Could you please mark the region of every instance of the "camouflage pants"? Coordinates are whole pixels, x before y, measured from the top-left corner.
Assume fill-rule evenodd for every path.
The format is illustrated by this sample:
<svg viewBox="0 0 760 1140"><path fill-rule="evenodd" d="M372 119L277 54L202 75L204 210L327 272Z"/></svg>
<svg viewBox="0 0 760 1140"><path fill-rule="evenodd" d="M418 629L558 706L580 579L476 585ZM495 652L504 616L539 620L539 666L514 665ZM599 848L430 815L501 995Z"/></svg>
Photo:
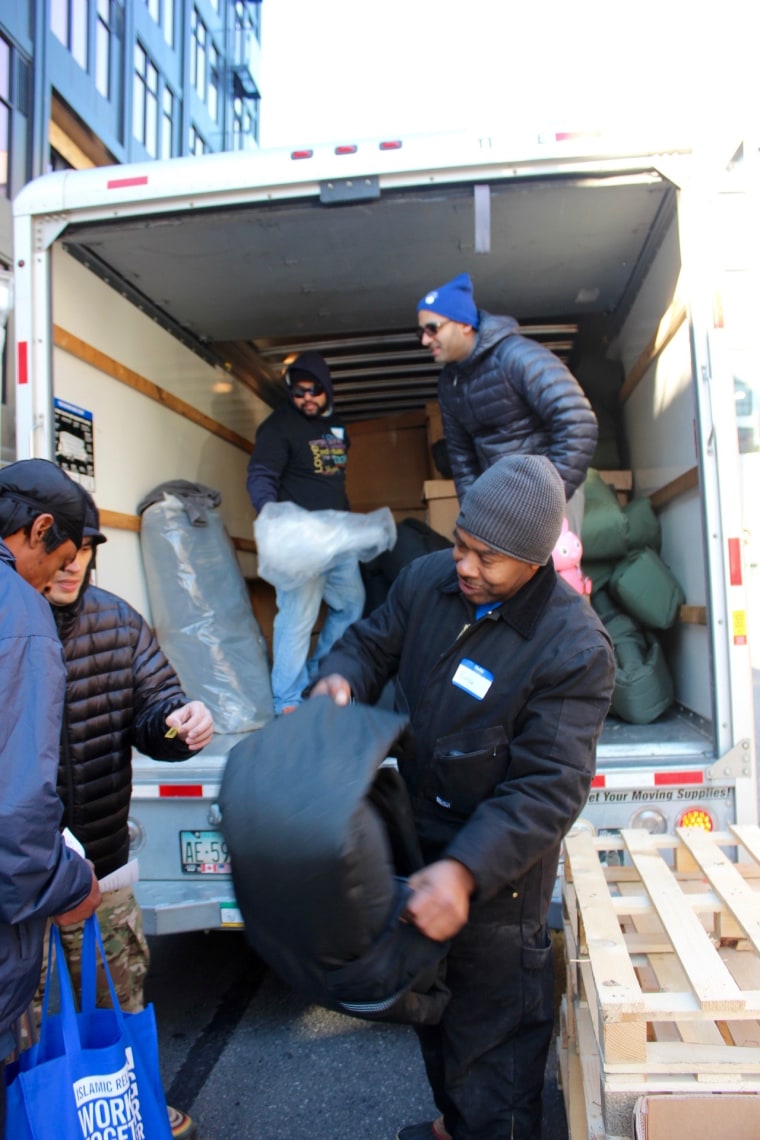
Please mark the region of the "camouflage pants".
<svg viewBox="0 0 760 1140"><path fill-rule="evenodd" d="M108 965L122 1009L129 1012L138 1012L144 1008L143 986L149 965L149 949L143 930L141 911L131 887L125 887L118 890L105 892L96 913L101 931ZM71 976L74 993L78 999L81 986L81 959L84 922L59 928L67 965ZM47 963L48 939L46 935L41 979L31 1005L32 1019L36 1036L40 1023ZM98 959L97 984L97 1004L110 1007L111 999L102 964Z"/></svg>

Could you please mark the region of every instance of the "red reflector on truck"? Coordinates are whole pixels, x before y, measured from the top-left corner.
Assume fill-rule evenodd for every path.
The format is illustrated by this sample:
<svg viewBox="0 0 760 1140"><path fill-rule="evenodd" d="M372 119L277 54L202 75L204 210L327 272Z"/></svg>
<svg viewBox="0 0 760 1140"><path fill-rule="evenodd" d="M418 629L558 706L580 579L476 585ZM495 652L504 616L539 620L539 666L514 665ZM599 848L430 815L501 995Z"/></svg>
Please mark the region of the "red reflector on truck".
<svg viewBox="0 0 760 1140"><path fill-rule="evenodd" d="M291 152L291 159L295 160L302 159L307 159L313 157L313 150L309 149L302 150L298 150Z"/></svg>
<svg viewBox="0 0 760 1140"><path fill-rule="evenodd" d="M655 774L654 782L655 786L663 785L684 784L702 784L704 781L704 775L702 771L680 771L672 773L665 772Z"/></svg>
<svg viewBox="0 0 760 1140"><path fill-rule="evenodd" d="M343 145L335 147L334 153L337 155L351 154L356 153L358 149L357 145L353 144L351 145Z"/></svg>
<svg viewBox="0 0 760 1140"><path fill-rule="evenodd" d="M729 538L728 543L730 582L732 586L742 586L742 559L741 544L739 538Z"/></svg>
<svg viewBox="0 0 760 1140"><path fill-rule="evenodd" d="M159 785L159 797L164 798L178 797L187 798L202 798L203 794L203 785L179 785L171 784L169 785Z"/></svg>
<svg viewBox="0 0 760 1140"><path fill-rule="evenodd" d="M630 773L598 774L593 777L591 787L596 788L641 788L668 785L691 785L704 783L704 774L702 770L695 770L687 771L680 770L671 772L645 772L635 771Z"/></svg>
<svg viewBox="0 0 760 1140"><path fill-rule="evenodd" d="M401 149L402 145L402 140L390 140L388 141L384 141L379 144L379 149L382 151Z"/></svg>
<svg viewBox="0 0 760 1140"><path fill-rule="evenodd" d="M111 179L107 183L107 189L125 188L144 185L148 185L148 176L127 177Z"/></svg>
<svg viewBox="0 0 760 1140"><path fill-rule="evenodd" d="M18 343L17 350L17 383L25 386L28 382L28 342L23 341Z"/></svg>

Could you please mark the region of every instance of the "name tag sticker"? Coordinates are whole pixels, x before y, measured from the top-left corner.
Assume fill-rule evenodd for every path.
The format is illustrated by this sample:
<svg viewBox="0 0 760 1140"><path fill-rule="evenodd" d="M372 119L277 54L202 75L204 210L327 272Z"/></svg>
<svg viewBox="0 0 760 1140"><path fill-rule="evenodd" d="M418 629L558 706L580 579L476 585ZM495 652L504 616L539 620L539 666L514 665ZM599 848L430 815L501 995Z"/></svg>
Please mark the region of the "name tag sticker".
<svg viewBox="0 0 760 1140"><path fill-rule="evenodd" d="M494 679L493 674L470 659L462 659L452 679L452 683L479 700L483 699L492 685Z"/></svg>

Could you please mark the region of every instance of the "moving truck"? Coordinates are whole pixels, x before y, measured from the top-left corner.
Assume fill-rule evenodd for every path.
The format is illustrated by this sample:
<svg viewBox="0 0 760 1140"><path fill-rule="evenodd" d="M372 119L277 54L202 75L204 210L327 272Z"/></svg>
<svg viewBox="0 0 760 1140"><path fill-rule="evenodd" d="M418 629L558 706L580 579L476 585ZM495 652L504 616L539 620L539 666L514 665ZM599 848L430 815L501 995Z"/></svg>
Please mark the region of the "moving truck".
<svg viewBox="0 0 760 1140"><path fill-rule="evenodd" d="M444 505L455 518L453 486L432 460L437 435L436 367L414 336L416 302L426 291L463 271L472 274L478 305L493 313L508 313L594 384L590 394L603 428L612 421L619 456L598 465L619 494L651 501L661 527L661 557L681 584L686 599L662 643L675 690L674 703L650 724L609 718L600 741L597 776L581 824L602 832L632 826L670 832L684 816L716 829L757 819L757 798L734 372L729 325L720 306L722 285L730 278L734 296L744 267L734 219L744 210L741 163L706 161L688 147L616 148L600 136L528 135L503 141L456 135L200 157L51 174L30 183L14 202L16 456L59 457L94 491L109 541L98 553L98 584L123 595L150 619L136 505L155 485L180 478L214 487L265 638L271 634L272 590L258 578L245 471L256 427L282 397L282 368L304 347L323 353L335 378L336 406L350 426L349 496L355 511L390 506L396 519L434 520ZM224 761L236 738L217 735L211 747L182 765L168 765L136 756L131 828L141 873L138 891L150 933L239 925L215 803Z"/></svg>

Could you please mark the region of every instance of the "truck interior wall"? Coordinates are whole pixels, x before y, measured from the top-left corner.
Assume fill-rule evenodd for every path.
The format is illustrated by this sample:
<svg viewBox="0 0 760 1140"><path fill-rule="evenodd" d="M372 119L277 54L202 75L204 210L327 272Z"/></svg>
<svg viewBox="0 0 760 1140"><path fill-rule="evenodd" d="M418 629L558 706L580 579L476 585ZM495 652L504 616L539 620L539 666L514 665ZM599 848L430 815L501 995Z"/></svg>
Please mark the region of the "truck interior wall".
<svg viewBox="0 0 760 1140"><path fill-rule="evenodd" d="M390 508L396 520L413 517L424 521L423 483L432 476L432 460L428 440L427 418L423 411L350 423L348 429L351 444L347 469L347 492L353 511L367 512L383 507Z"/></svg>
<svg viewBox="0 0 760 1140"><path fill-rule="evenodd" d="M641 380L626 398L623 408L624 432L635 497L648 496L697 466L693 372L688 322L684 321L671 339L650 364ZM657 252L613 348L628 375L657 330L661 320L677 297L681 265L676 222L674 218ZM698 489L694 488L673 498L658 510L662 534L661 556L682 585L689 605L707 605L707 569L705 563L702 509ZM712 717L709 659L709 636L707 626L679 623L663 639L679 703L708 720Z"/></svg>
<svg viewBox="0 0 760 1140"><path fill-rule="evenodd" d="M93 414L95 466L95 497L100 509L135 516L140 498L161 482L179 479L206 484L222 492L221 512L230 536L251 540L253 513L246 491L245 478L248 453L58 347L53 357L54 394ZM54 257L53 319L56 325L252 441L257 423L271 410L246 387L233 380L233 392L218 396L211 388L218 377L215 370L58 247ZM98 557L98 580L103 586L123 595L150 620L150 607L145 589L137 531L111 529ZM255 556L243 551L239 555L244 574L255 574Z"/></svg>

